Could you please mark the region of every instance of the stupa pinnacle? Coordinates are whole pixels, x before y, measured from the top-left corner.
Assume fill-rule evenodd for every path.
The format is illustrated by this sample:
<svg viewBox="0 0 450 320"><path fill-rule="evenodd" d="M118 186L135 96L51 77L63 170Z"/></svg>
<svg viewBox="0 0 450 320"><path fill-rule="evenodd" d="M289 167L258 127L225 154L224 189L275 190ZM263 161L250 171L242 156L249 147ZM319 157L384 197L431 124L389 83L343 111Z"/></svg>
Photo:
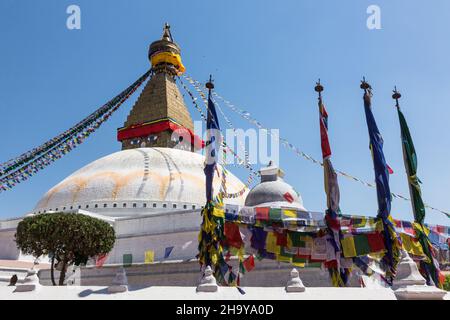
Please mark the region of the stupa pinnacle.
<svg viewBox="0 0 450 320"><path fill-rule="evenodd" d="M154 41L149 47L149 57L153 74L132 109L123 127L118 129L118 139L122 144L122 150L146 147L161 147L172 148L179 143L179 138L173 135L173 131L186 130L191 137L191 143L186 143L181 147L186 150L194 151L194 141L198 142L193 133L193 122L182 96L176 84L175 77L183 73L185 69L181 61L181 49L173 40L169 25L165 24L161 40Z"/></svg>

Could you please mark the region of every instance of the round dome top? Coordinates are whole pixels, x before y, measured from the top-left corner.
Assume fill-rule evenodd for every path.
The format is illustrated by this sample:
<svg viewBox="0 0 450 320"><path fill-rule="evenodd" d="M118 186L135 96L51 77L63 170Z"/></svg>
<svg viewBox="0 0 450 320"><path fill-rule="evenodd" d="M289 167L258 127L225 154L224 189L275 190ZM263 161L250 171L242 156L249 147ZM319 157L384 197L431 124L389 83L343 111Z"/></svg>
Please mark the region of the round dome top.
<svg viewBox="0 0 450 320"><path fill-rule="evenodd" d="M97 160L77 171L49 190L37 204L34 212L59 211L73 209L116 208L115 212L104 215L121 216L125 213L116 212L122 208L145 207L161 207L171 209L186 209L188 205L203 206L206 201L205 192L204 159L203 155L182 150L166 148L140 148L117 152ZM230 173L227 177L227 191L231 193L240 191L245 186L240 180ZM224 203L242 205L248 190L241 197L233 199L224 199ZM220 174L214 181L214 189L216 194L220 188ZM223 167L218 166L219 175Z"/></svg>
<svg viewBox="0 0 450 320"><path fill-rule="evenodd" d="M171 52L178 55L182 52L181 51L180 47L174 42L170 31L170 26L166 23L163 30L163 35L161 39L156 41L152 42L149 49L149 58L156 53L161 52Z"/></svg>
<svg viewBox="0 0 450 320"><path fill-rule="evenodd" d="M261 183L254 187L248 194L245 201L245 206L258 207L281 207L298 209L304 211L303 202L299 194L294 190L292 186L285 182L282 178L284 174L278 167L271 165L270 166L261 170Z"/></svg>

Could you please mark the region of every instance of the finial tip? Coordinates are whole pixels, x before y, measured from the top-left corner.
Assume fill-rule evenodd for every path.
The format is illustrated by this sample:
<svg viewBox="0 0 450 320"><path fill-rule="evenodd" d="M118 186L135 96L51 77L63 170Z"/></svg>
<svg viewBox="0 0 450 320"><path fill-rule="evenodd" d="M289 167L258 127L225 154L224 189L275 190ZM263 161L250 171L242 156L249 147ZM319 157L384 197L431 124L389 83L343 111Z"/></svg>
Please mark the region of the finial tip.
<svg viewBox="0 0 450 320"><path fill-rule="evenodd" d="M392 98L396 100L400 99L401 97L401 96L400 92L397 91L397 87L395 85L393 92Z"/></svg>
<svg viewBox="0 0 450 320"><path fill-rule="evenodd" d="M324 89L325 88L321 85L320 78L317 83L316 81L315 91L319 93L321 93Z"/></svg>
<svg viewBox="0 0 450 320"><path fill-rule="evenodd" d="M206 88L210 89L208 90L214 89L213 78L212 80L212 75L210 75L209 81L205 84Z"/></svg>
<svg viewBox="0 0 450 320"><path fill-rule="evenodd" d="M366 81L365 77L363 77L363 80L361 82L360 88L364 90L367 90L371 88L370 84L367 82Z"/></svg>

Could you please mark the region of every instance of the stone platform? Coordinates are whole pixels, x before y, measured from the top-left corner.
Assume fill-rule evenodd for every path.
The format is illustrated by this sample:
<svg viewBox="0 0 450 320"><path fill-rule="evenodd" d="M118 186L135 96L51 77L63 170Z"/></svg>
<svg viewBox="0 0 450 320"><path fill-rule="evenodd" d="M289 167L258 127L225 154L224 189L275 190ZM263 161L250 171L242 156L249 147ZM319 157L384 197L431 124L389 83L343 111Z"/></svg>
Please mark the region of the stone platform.
<svg viewBox="0 0 450 320"><path fill-rule="evenodd" d="M149 264L138 264L125 268L128 279L128 283L132 286L173 286L194 287L199 283L200 277L200 270L197 260L191 260L187 261L171 261ZM278 262L270 260L262 260L255 263L255 269L245 274L241 279L241 285L249 287L284 287L290 276L290 272L293 267L289 264L279 264ZM83 286L108 286L123 265L108 265L101 268L89 267L85 267L81 268L81 280L80 284ZM301 280L306 287L331 287L331 283L327 272L318 268L298 268ZM39 276L41 284L46 285L51 285L49 270L39 270ZM360 287L358 279L355 277L351 279L351 287ZM56 278L59 272L55 272Z"/></svg>

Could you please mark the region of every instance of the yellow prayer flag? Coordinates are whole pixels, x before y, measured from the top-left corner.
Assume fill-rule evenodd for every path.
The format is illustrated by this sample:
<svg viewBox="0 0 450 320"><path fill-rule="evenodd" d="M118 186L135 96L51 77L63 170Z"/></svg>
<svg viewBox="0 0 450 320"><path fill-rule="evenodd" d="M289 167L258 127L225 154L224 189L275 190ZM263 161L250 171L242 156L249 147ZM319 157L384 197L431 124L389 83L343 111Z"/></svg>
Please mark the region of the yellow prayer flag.
<svg viewBox="0 0 450 320"><path fill-rule="evenodd" d="M277 260L281 262L291 263L292 261L292 257L288 256L285 256L277 254Z"/></svg>
<svg viewBox="0 0 450 320"><path fill-rule="evenodd" d="M354 240L352 236L348 237L346 237L341 240L341 244L343 249L344 256L347 258L354 257L356 256L356 250Z"/></svg>
<svg viewBox="0 0 450 320"><path fill-rule="evenodd" d="M302 263L292 262L292 265L297 267L304 268L305 268L305 263Z"/></svg>
<svg viewBox="0 0 450 320"><path fill-rule="evenodd" d="M274 232L269 232L267 233L266 244L266 251L271 253L280 254L280 246L277 246L277 237L276 237Z"/></svg>
<svg viewBox="0 0 450 320"><path fill-rule="evenodd" d="M376 231L381 233L382 231L383 233L384 229L383 223L381 219L380 219L376 221L375 225L375 229Z"/></svg>
<svg viewBox="0 0 450 320"><path fill-rule="evenodd" d="M154 261L154 251L150 250L149 250L145 252L145 262L146 264L151 263L155 262Z"/></svg>
<svg viewBox="0 0 450 320"><path fill-rule="evenodd" d="M422 226L422 225L416 222L413 222L413 226L415 230L421 231L427 236L429 235L430 231L426 226Z"/></svg>
<svg viewBox="0 0 450 320"><path fill-rule="evenodd" d="M419 242L418 241L414 241L409 235L402 233L400 234L402 241L402 243L404 250L411 254L418 256L424 256L424 253L422 248Z"/></svg>
<svg viewBox="0 0 450 320"><path fill-rule="evenodd" d="M297 218L297 214L296 210L283 209L283 212L286 217L293 218Z"/></svg>
<svg viewBox="0 0 450 320"><path fill-rule="evenodd" d="M213 215L219 218L225 218L224 210L216 208L214 208L213 213Z"/></svg>

